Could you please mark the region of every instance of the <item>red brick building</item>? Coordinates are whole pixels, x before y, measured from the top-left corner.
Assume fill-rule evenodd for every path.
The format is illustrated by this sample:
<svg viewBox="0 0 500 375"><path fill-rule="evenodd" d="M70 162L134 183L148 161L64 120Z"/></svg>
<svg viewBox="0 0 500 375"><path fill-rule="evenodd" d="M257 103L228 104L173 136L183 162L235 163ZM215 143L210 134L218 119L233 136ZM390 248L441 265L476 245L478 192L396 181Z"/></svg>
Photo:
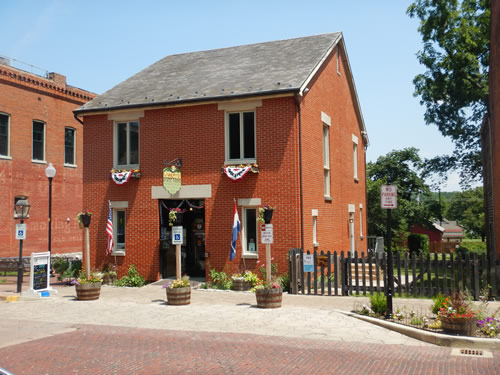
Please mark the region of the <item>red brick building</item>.
<svg viewBox="0 0 500 375"><path fill-rule="evenodd" d="M148 279L175 275L174 246L170 246L169 210L178 207L186 210L183 224L186 241L183 251L182 271L192 276L205 276L210 268L221 270L228 266L231 273L246 268L254 271L265 259L265 246L261 244L257 220L258 208L268 204L275 207L273 219L274 233L272 255L280 273L288 271L286 256L290 248L303 247L308 250L351 250L366 251L366 216L365 151L368 141L342 34L332 33L317 36L168 56L123 82L74 112L84 123L84 207L95 212L90 227L91 264L96 267L116 262L121 275L133 264ZM172 195L163 186L163 168L182 159L181 189ZM237 244L236 259L229 261L234 200L237 204L242 229ZM108 201L112 207L115 243L111 257L106 255L106 222L108 214ZM236 182L220 171L224 165L252 167L252 171ZM127 183L118 185L109 177L111 170L136 171Z"/></svg>
<svg viewBox="0 0 500 375"><path fill-rule="evenodd" d="M44 77L18 69L10 65L10 60L3 57L0 61L0 186L1 195L0 204L0 257L14 257L19 255L19 241L15 239L15 226L20 220L14 220L14 202L21 197L27 197L31 206L29 217L25 222L27 226L27 237L23 245L23 255L28 256L33 252L48 251L48 195L49 185L45 170L50 162L57 169L52 185L52 253L61 253L82 252L82 235L75 218L82 205L83 126L74 117L72 111L93 98L95 94L67 85L65 76L55 73L49 73Z"/></svg>

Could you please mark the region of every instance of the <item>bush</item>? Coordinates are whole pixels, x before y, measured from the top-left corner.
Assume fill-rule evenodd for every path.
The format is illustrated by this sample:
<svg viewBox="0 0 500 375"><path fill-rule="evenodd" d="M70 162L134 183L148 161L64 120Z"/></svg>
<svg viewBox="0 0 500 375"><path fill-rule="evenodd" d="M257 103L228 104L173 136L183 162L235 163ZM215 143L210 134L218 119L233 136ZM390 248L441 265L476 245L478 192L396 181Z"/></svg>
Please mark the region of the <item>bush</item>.
<svg viewBox="0 0 500 375"><path fill-rule="evenodd" d="M212 283L213 286L217 289L219 289L228 290L232 288L232 280L230 276L226 273L223 271L218 272L218 271L214 269L210 269L210 276Z"/></svg>
<svg viewBox="0 0 500 375"><path fill-rule="evenodd" d="M379 315L383 315L386 313L387 307L387 301L386 296L382 293L376 293L370 296L370 301L371 309L374 313Z"/></svg>
<svg viewBox="0 0 500 375"><path fill-rule="evenodd" d="M289 292L290 284L289 275L288 273L284 273L278 278L280 286L284 292Z"/></svg>
<svg viewBox="0 0 500 375"><path fill-rule="evenodd" d="M73 279L77 277L78 273L82 267L82 260L76 260L69 263L67 259L61 258L54 258L52 261L52 268L55 272L59 274L58 279L61 281L67 279Z"/></svg>
<svg viewBox="0 0 500 375"><path fill-rule="evenodd" d="M408 237L408 247L411 254L415 253L416 254L420 254L420 252L423 252L423 254L427 254L429 250L429 239L428 235L412 233Z"/></svg>
<svg viewBox="0 0 500 375"><path fill-rule="evenodd" d="M486 252L486 244L485 242L470 240L463 240L457 250L458 251L464 254L465 254L465 252L473 253L470 255L474 256L473 255L474 252L475 253L479 256Z"/></svg>
<svg viewBox="0 0 500 375"><path fill-rule="evenodd" d="M139 274L134 265L131 265L126 275L116 282L117 287L118 286L135 287L141 287L145 285L145 281L143 277Z"/></svg>
<svg viewBox="0 0 500 375"><path fill-rule="evenodd" d="M437 315L440 310L440 309L445 301L446 297L441 293L440 293L436 296L432 297L433 302L434 302L432 306L431 305L431 310L433 314Z"/></svg>

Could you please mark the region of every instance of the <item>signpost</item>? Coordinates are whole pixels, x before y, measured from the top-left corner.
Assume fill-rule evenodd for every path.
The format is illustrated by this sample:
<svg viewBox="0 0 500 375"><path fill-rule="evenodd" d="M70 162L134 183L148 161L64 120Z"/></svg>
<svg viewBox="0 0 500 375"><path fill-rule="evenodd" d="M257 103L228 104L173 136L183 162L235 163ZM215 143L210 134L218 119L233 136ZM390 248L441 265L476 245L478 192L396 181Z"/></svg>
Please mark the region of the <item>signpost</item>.
<svg viewBox="0 0 500 375"><path fill-rule="evenodd" d="M273 242L273 224L262 224L261 227L261 243L266 245L266 282L269 283L271 282L271 274L272 270L271 263L271 245Z"/></svg>
<svg viewBox="0 0 500 375"><path fill-rule="evenodd" d="M388 255L387 264L387 268L388 284L386 288L387 298L387 306L386 317L387 319L391 318L393 310L392 298L394 281L393 278L393 259L391 247L392 228L391 217L392 209L397 208L397 185L381 185L381 209L387 209L387 251Z"/></svg>
<svg viewBox="0 0 500 375"><path fill-rule="evenodd" d="M172 244L177 246L176 247L176 279L180 279L181 277L181 246L183 242L183 227L181 226L173 226L172 229Z"/></svg>

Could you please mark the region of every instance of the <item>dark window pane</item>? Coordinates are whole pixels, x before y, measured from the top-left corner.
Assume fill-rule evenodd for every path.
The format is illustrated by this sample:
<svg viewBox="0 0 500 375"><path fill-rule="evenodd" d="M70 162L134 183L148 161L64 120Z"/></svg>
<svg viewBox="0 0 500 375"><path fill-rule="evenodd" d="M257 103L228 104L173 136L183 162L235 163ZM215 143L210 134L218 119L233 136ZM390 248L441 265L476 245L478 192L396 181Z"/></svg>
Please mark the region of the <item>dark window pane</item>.
<svg viewBox="0 0 500 375"><path fill-rule="evenodd" d="M74 157L75 153L75 149L74 134L75 130L70 128L65 128L65 163L68 164L75 164L75 160Z"/></svg>
<svg viewBox="0 0 500 375"><path fill-rule="evenodd" d="M257 251L257 232L256 209L246 209L246 226L245 230L246 234L247 248L248 251Z"/></svg>
<svg viewBox="0 0 500 375"><path fill-rule="evenodd" d="M229 159L241 159L240 148L240 113L233 113L229 115Z"/></svg>
<svg viewBox="0 0 500 375"><path fill-rule="evenodd" d="M33 152L32 156L33 160L44 160L44 123L33 121Z"/></svg>
<svg viewBox="0 0 500 375"><path fill-rule="evenodd" d="M6 115L0 114L0 155L8 155L8 130L9 116Z"/></svg>
<svg viewBox="0 0 500 375"><path fill-rule="evenodd" d="M129 125L130 139L129 137L130 147L130 157L129 164L139 164L139 126L138 122L130 122Z"/></svg>
<svg viewBox="0 0 500 375"><path fill-rule="evenodd" d="M251 159L255 158L255 145L254 112L247 112L243 114L244 128L244 159Z"/></svg>
<svg viewBox="0 0 500 375"><path fill-rule="evenodd" d="M125 244L125 211L117 211L116 214L117 221L116 226L117 234L116 243L119 244Z"/></svg>
<svg viewBox="0 0 500 375"><path fill-rule="evenodd" d="M126 165L127 163L127 156L126 152L127 140L127 123L118 123L117 128L118 135L117 138L117 153L118 165Z"/></svg>

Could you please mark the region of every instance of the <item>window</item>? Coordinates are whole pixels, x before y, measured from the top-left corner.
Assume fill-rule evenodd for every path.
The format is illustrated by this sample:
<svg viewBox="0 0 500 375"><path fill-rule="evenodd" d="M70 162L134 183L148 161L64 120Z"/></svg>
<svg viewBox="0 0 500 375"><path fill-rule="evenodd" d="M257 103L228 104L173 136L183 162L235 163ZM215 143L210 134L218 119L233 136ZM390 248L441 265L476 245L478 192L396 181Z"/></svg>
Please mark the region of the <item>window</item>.
<svg viewBox="0 0 500 375"><path fill-rule="evenodd" d="M10 116L4 113L0 113L0 157L10 157Z"/></svg>
<svg viewBox="0 0 500 375"><path fill-rule="evenodd" d="M319 245L317 238L317 221L318 211L317 209L313 209L312 211L313 227L313 245L314 247L318 247Z"/></svg>
<svg viewBox="0 0 500 375"><path fill-rule="evenodd" d="M323 124L322 128L323 134L323 161L324 193L324 197L330 199L331 195L330 182L330 147L329 134L331 123L331 118L325 113L321 112L321 119Z"/></svg>
<svg viewBox="0 0 500 375"><path fill-rule="evenodd" d="M75 129L71 128L65 128L65 156L64 163L67 165L76 165L75 150L75 144L76 146L75 137L75 133L76 135Z"/></svg>
<svg viewBox="0 0 500 375"><path fill-rule="evenodd" d="M226 160L236 162L254 162L256 159L256 144L255 140L256 136L255 123L255 111L250 112L239 112L227 113L226 124Z"/></svg>
<svg viewBox="0 0 500 375"><path fill-rule="evenodd" d="M45 123L38 121L33 121L33 135L32 142L33 140L32 151L32 160L37 161L45 161Z"/></svg>
<svg viewBox="0 0 500 375"><path fill-rule="evenodd" d="M125 227L126 221L125 210L121 209L113 209L113 228L114 238L113 255L125 255L126 225Z"/></svg>
<svg viewBox="0 0 500 375"><path fill-rule="evenodd" d="M354 179L357 183L359 181L358 174L358 155L357 157L358 151L358 139L356 136L352 135L353 147L353 165Z"/></svg>
<svg viewBox="0 0 500 375"><path fill-rule="evenodd" d="M363 205L361 204L359 204L360 220L360 238L364 238L363 233Z"/></svg>
<svg viewBox="0 0 500 375"><path fill-rule="evenodd" d="M242 212L243 221L242 224L242 237L241 235L242 243L243 255L250 257L257 257L258 253L258 230L257 226L258 208L250 207L243 207Z"/></svg>
<svg viewBox="0 0 500 375"><path fill-rule="evenodd" d="M139 121L131 121L129 122L121 122L115 123L114 146L114 164L118 167L139 168Z"/></svg>

